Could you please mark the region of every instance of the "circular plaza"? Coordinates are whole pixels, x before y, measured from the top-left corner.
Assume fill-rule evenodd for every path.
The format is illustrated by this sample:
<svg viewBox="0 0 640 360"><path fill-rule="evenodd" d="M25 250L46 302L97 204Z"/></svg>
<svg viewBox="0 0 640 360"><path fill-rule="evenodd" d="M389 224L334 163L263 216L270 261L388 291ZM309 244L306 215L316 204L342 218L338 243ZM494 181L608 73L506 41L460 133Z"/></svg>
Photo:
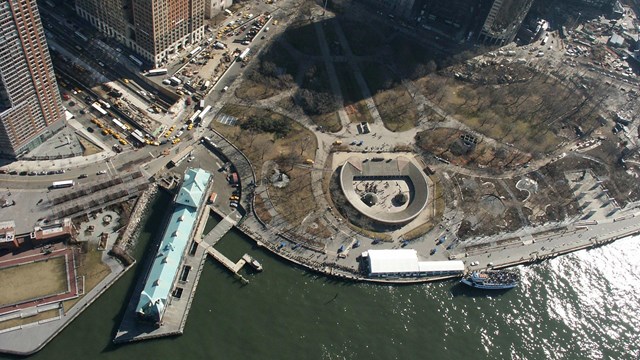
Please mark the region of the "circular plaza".
<svg viewBox="0 0 640 360"><path fill-rule="evenodd" d="M341 167L339 177L340 186L346 199L353 208L366 217L380 224L403 225L415 219L427 206L428 194L428 185L426 175L412 160L404 156L392 155L363 158L358 156L350 156Z"/></svg>

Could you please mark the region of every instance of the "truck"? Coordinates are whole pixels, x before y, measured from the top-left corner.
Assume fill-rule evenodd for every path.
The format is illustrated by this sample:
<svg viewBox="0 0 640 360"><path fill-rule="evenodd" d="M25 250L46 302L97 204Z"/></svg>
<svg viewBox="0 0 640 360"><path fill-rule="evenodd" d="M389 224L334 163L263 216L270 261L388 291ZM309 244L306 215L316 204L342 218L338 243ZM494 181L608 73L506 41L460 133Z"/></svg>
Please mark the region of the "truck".
<svg viewBox="0 0 640 360"><path fill-rule="evenodd" d="M238 56L237 61L242 62L240 61L244 61L250 52L250 48L247 48Z"/></svg>
<svg viewBox="0 0 640 360"><path fill-rule="evenodd" d="M172 85L176 86L181 84L182 82L181 80L174 76L173 76L168 79L171 84Z"/></svg>
<svg viewBox="0 0 640 360"><path fill-rule="evenodd" d="M207 81L205 81L203 85L201 87L201 91L205 91L206 90L210 87L211 83L208 79Z"/></svg>

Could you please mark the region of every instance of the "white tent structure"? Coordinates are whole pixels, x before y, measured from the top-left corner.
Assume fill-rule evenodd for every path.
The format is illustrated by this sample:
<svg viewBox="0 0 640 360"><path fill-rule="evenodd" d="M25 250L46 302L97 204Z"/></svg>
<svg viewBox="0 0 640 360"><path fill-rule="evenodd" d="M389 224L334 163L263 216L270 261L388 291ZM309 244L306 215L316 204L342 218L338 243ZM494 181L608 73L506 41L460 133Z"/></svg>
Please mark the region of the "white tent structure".
<svg viewBox="0 0 640 360"><path fill-rule="evenodd" d="M420 261L416 250L412 249L384 249L382 250L369 250L362 253L362 258L367 261L368 268L370 277L414 277L433 276L462 275L465 269L463 262L458 260L454 261Z"/></svg>

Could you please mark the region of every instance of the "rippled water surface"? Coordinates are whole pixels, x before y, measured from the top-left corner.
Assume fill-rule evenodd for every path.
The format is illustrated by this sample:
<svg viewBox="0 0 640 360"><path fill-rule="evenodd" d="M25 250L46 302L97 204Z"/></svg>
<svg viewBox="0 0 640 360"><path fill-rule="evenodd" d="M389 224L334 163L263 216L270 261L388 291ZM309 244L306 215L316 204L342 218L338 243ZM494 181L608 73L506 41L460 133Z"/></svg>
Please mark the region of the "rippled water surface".
<svg viewBox="0 0 640 360"><path fill-rule="evenodd" d="M640 239L626 239L599 249L581 252L551 260L535 266L520 268L523 283L517 288L506 292L488 293L471 290L452 281L414 286L386 286L343 282L320 276L292 266L253 246L251 242L236 234L230 234L216 246L233 260L248 252L262 262L265 272L258 274L246 272L251 284L243 286L228 275L226 270L209 260L202 275L184 334L178 337L118 346L111 345L111 338L120 320L120 312L128 298L128 291L134 279L133 272L129 273L34 358L49 359L119 359L128 358L151 359L511 359L638 359L640 346L640 294L636 284L640 284L639 250ZM140 256L146 241L143 236L138 250ZM151 217L156 221L162 214L156 214Z"/></svg>

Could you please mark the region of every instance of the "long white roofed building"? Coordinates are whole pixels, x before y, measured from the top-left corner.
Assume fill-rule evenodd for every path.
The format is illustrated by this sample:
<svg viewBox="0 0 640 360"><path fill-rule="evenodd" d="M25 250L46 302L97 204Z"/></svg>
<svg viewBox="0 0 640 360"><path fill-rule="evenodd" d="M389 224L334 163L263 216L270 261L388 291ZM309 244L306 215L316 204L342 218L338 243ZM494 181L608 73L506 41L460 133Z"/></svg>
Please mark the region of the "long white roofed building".
<svg viewBox="0 0 640 360"><path fill-rule="evenodd" d="M463 262L458 260L452 261L421 261L418 256L417 251L413 249L382 249L380 250L369 250L362 253L362 257L366 262L369 277L392 278L405 277L444 276L453 275L462 275L465 269Z"/></svg>

